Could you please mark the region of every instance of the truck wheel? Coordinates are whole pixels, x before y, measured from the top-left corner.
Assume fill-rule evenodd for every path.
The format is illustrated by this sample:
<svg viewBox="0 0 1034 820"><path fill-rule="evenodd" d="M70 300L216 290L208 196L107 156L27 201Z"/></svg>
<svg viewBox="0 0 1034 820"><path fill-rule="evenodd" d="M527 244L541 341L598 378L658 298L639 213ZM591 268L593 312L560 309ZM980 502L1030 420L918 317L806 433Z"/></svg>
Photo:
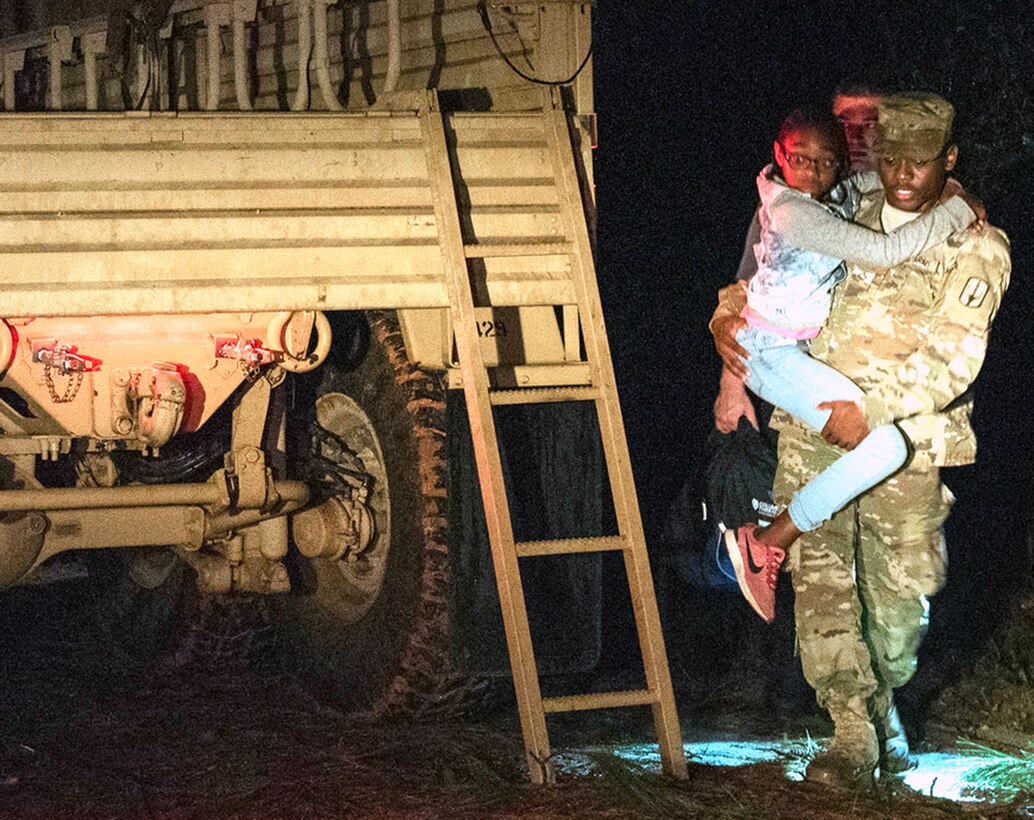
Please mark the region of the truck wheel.
<svg viewBox="0 0 1034 820"><path fill-rule="evenodd" d="M445 511L447 467L444 445L445 393L442 378L409 362L394 313L368 313L369 330L355 366L330 361L312 395L309 416L362 461L362 471L373 477L366 507L372 514L373 541L356 557L306 559L293 549L289 563L293 586L282 621L282 646L321 695L327 695L351 710L368 712L377 717L401 714L448 712L466 683L450 674L449 656L450 582Z"/></svg>
<svg viewBox="0 0 1034 820"><path fill-rule="evenodd" d="M194 571L168 548L144 547L127 550L113 550L104 555L96 607L100 627L117 653L131 662L168 669L196 666L223 669L250 666L267 661L275 644L278 609L275 596L257 595L221 595L205 593L198 589Z"/></svg>
<svg viewBox="0 0 1034 820"><path fill-rule="evenodd" d="M97 557L90 570L97 580L96 613L99 626L115 651L129 660L148 663L177 655L177 646L197 607L198 592L190 569L170 550L156 547L106 551Z"/></svg>
<svg viewBox="0 0 1034 820"><path fill-rule="evenodd" d="M95 612L99 627L115 652L133 662L170 668L190 665L247 666L272 654L275 636L276 603L270 596L209 594L198 589L195 571L170 548L151 546L99 551L91 563L96 601ZM174 439L164 448L159 458L144 458L134 452L116 452L113 456L122 482L147 485L203 481L220 465L229 442L231 409L228 405L217 413L203 431ZM96 465L76 470L88 486Z"/></svg>

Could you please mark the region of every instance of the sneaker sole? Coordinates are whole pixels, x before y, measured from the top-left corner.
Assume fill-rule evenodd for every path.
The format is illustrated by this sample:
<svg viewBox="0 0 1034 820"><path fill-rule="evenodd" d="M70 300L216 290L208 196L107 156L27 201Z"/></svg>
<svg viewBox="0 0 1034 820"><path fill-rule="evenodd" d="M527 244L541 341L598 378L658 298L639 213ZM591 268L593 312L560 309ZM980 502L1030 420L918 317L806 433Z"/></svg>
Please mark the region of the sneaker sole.
<svg viewBox="0 0 1034 820"><path fill-rule="evenodd" d="M758 603L752 594L746 580L746 571L736 539L736 532L732 529L726 529L723 534L723 538L727 552L731 561L738 585L744 598L752 608L766 623L771 623L762 611Z"/></svg>

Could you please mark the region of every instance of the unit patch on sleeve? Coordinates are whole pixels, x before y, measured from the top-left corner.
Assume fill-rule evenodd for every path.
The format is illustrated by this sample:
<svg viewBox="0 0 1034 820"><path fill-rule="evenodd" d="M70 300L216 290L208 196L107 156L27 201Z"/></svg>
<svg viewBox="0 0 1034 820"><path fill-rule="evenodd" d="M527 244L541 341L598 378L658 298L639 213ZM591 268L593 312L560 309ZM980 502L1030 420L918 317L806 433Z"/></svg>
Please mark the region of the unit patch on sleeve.
<svg viewBox="0 0 1034 820"><path fill-rule="evenodd" d="M967 281L960 294L959 300L962 305L971 308L979 308L988 294L990 287L987 281L977 277L971 277Z"/></svg>

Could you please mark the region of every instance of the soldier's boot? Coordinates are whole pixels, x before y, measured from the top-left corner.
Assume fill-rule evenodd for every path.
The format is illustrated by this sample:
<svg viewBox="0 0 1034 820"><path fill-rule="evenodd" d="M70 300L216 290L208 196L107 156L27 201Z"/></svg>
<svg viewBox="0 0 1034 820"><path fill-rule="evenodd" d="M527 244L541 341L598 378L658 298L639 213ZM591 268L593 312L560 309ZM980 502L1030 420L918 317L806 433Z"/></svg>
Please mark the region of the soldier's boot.
<svg viewBox="0 0 1034 820"><path fill-rule="evenodd" d="M871 787L875 781L875 773L879 757L879 749L875 727L868 717L864 704L859 702L830 708L830 713L835 725L835 734L828 748L814 757L806 768L805 776L807 780L850 789L862 789Z"/></svg>
<svg viewBox="0 0 1034 820"><path fill-rule="evenodd" d="M906 733L898 712L890 695L884 697L876 696L874 706L874 723L879 744L879 766L881 774L899 774L918 767L918 759L910 750Z"/></svg>

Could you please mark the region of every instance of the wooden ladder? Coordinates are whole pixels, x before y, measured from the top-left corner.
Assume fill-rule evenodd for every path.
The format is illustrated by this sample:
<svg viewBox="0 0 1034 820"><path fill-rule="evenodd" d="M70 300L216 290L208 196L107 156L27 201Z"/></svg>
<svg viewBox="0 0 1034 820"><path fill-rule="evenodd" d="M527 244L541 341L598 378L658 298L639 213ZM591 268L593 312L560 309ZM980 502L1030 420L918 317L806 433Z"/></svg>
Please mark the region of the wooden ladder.
<svg viewBox="0 0 1034 820"><path fill-rule="evenodd" d="M517 244L468 244L464 240L444 119L433 90L421 115L427 165L450 304L450 312L474 448L530 776L534 783L552 783L555 777L545 717L549 713L643 705L651 705L664 773L685 779L687 772L677 713L605 328L568 121L557 93L544 94L543 122L566 242L561 252L568 256L585 354L591 376L589 384L513 389L492 389L476 329L475 306L468 261L493 256L531 256L543 250ZM623 555L646 680L645 689L542 698L518 561L523 557L620 550ZM613 536L515 543L493 413L493 405L594 401L619 531Z"/></svg>

